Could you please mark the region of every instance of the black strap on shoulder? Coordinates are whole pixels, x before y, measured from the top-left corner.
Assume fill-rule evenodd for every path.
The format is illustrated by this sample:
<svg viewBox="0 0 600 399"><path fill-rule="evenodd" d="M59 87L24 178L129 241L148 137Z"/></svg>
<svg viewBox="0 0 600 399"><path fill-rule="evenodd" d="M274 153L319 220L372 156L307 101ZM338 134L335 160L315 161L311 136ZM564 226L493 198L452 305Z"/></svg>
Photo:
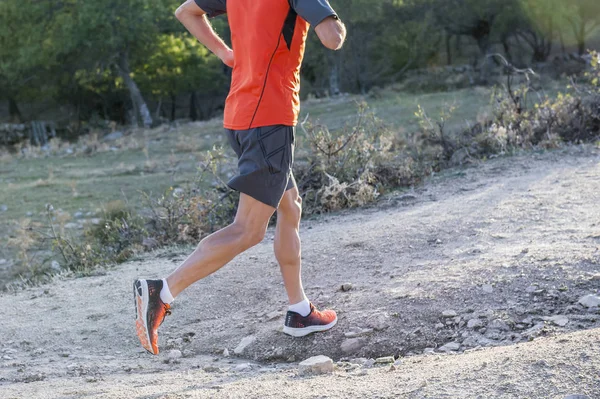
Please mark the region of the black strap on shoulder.
<svg viewBox="0 0 600 399"><path fill-rule="evenodd" d="M290 10L287 16L283 27L282 34L286 43L288 50L291 50L291 46L296 26L297 17L298 15L290 3Z"/></svg>

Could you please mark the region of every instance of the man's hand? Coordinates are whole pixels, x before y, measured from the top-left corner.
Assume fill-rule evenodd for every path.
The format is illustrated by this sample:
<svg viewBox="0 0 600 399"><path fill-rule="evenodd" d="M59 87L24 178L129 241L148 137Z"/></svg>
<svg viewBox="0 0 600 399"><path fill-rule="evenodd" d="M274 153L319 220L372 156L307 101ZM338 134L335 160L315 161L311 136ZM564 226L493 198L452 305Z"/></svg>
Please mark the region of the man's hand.
<svg viewBox="0 0 600 399"><path fill-rule="evenodd" d="M332 50L338 50L342 47L346 37L346 29L343 23L339 19L332 17L325 18L325 19L315 27L315 31L324 46Z"/></svg>
<svg viewBox="0 0 600 399"><path fill-rule="evenodd" d="M229 67L233 67L234 61L233 52L214 31L206 16L206 12L199 7L194 0L188 0L180 6L175 13L176 17L198 41L205 46L218 57Z"/></svg>
<svg viewBox="0 0 600 399"><path fill-rule="evenodd" d="M224 64L231 68L233 68L234 64L234 55L232 50L228 48L221 53L222 54L217 54L217 55L221 60Z"/></svg>

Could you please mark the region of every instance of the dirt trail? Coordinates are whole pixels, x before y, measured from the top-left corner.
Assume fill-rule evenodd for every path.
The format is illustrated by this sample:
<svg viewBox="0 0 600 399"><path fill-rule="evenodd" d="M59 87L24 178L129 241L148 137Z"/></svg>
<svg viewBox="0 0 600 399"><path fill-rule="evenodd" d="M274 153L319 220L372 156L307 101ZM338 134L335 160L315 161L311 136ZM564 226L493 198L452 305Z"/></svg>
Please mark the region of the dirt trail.
<svg viewBox="0 0 600 399"><path fill-rule="evenodd" d="M131 283L136 276L158 277L172 270L184 255L163 252L94 277L59 280L54 284L0 296L0 398L75 398L316 397L497 398L560 398L577 393L600 399L600 312L577 303L582 296L600 293L600 150L586 145L549 153L498 159L465 169L449 171L410 193L388 198L379 207L303 222L304 268L308 296L320 306L330 306L339 311L340 322L334 331L322 335L292 340L280 332L286 300L272 251L272 233L259 245L213 276L190 288L174 305L174 313L161 328L162 355L153 358L140 349L134 334ZM335 374L311 378L296 376L297 362L322 353L339 362ZM223 357L224 348L231 352L247 335L257 338L239 357ZM390 355L401 356L394 369L375 365L367 359ZM343 283L353 284L349 292L339 290Z"/></svg>

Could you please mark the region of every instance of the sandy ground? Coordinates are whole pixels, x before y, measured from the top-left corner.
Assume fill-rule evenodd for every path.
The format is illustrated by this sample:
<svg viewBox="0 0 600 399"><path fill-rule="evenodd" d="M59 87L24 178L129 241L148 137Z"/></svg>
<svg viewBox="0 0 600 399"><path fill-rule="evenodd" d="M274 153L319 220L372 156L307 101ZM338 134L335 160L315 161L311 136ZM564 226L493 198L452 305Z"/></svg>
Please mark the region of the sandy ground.
<svg viewBox="0 0 600 399"><path fill-rule="evenodd" d="M577 303L584 295L600 293L600 149L578 146L555 152L497 159L438 176L413 191L385 198L378 207L305 221L303 228L306 292L317 305L336 308L341 320L332 332L295 340L280 333L286 302L272 248L272 231L261 245L244 254L221 271L192 287L174 303L173 312L160 330L161 355L153 358L141 349L134 334L134 311L130 285L135 277L160 277L174 269L185 254L163 251L90 278L60 279L53 284L0 296L0 398L102 398L291 397L314 398L345 397L456 398L563 398L572 393L600 399L600 311ZM311 377L297 375L297 363L312 355L328 355L338 364L333 374ZM396 366L371 364L379 356L396 356ZM256 338L238 357L233 351L244 337ZM347 293L339 288L345 282L353 285Z"/></svg>

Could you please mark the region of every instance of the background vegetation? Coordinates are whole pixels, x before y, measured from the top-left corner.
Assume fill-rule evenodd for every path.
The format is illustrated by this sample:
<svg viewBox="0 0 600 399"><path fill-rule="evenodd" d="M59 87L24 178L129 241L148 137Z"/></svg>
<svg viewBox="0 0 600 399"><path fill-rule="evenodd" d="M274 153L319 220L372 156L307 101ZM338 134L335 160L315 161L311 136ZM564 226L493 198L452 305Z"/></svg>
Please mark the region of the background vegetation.
<svg viewBox="0 0 600 399"><path fill-rule="evenodd" d="M51 120L57 123L58 135L75 136L112 121L122 124L149 126L180 118L203 120L219 114L228 89L230 71L193 39L172 16L181 0L104 0L93 2L70 0L42 0L26 3L15 0L3 0L0 4L0 100L3 104L0 118L12 121ZM350 30L344 52L329 52L318 45L316 37L312 36L303 70L303 95L321 96L343 92L364 94L380 87L405 80L413 70L454 65L469 66L466 76L443 76L425 89L436 89L485 83L493 80L492 68L500 63L489 54L500 53L514 65L521 68L553 60L568 59L570 54L582 55L596 44L600 22L600 2L592 0L360 0L331 0ZM212 22L224 38L228 40L227 18L219 17Z"/></svg>
<svg viewBox="0 0 600 399"><path fill-rule="evenodd" d="M25 6L13 0L0 1L0 123L0 148L0 241L0 289L47 280L57 273L95 273L98 266L125 261L140 253L173 244L192 244L232 220L237 198L223 183L236 171L234 153L226 151L219 115L228 89L230 71L185 32L172 15L179 2L135 0L83 2L41 0ZM600 4L595 1L525 0L331 0L350 30L347 44L341 52L326 52L312 34L303 69L303 123L298 128L296 177L308 215L371 204L448 167L471 163L520 150L546 150L567 144L596 141L600 133L600 68L596 51L600 29ZM212 20L217 30L228 39L227 19L222 17Z"/></svg>

